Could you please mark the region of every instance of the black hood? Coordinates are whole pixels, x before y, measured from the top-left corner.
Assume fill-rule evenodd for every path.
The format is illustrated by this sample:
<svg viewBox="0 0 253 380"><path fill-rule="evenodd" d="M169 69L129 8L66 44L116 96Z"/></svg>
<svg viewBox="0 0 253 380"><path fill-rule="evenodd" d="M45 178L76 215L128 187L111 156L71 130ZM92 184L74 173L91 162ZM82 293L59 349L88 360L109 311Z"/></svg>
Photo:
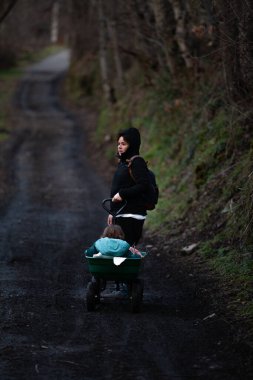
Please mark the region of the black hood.
<svg viewBox="0 0 253 380"><path fill-rule="evenodd" d="M127 141L129 145L129 147L126 152L122 154L122 155L118 157L123 161L130 158L135 155L139 155L139 152L141 143L141 139L140 135L139 130L133 127L121 131L118 135L118 139L122 136L126 142Z"/></svg>

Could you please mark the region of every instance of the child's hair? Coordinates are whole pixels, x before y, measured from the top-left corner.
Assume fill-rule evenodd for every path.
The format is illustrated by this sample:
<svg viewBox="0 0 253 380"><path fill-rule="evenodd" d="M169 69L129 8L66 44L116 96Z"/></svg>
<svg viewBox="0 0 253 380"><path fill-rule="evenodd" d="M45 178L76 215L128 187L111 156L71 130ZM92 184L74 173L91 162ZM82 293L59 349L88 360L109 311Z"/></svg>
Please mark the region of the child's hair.
<svg viewBox="0 0 253 380"><path fill-rule="evenodd" d="M125 236L123 231L121 227L122 226L116 225L110 225L106 227L101 237L104 238L104 237L120 239L124 240Z"/></svg>

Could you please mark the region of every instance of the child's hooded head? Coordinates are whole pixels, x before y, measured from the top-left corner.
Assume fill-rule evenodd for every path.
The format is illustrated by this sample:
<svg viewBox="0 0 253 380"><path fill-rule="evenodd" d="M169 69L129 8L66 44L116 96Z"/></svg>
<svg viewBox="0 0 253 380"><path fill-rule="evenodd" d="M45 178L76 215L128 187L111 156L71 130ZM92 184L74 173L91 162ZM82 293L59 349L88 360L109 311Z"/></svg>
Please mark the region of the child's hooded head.
<svg viewBox="0 0 253 380"><path fill-rule="evenodd" d="M106 237L111 238L124 240L125 236L123 231L121 227L120 226L115 224L116 225L110 225L106 227L101 237Z"/></svg>

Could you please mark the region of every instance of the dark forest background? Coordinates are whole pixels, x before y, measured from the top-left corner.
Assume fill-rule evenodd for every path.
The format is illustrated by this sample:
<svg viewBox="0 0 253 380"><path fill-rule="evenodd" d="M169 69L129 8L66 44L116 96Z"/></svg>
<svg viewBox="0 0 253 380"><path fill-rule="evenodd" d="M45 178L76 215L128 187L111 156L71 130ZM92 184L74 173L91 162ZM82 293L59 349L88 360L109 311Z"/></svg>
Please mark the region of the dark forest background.
<svg viewBox="0 0 253 380"><path fill-rule="evenodd" d="M211 267L237 289L237 298L241 314L249 316L253 313L250 291L252 283L253 231L252 100L253 78L253 5L251 0L65 0L58 1L48 0L41 2L32 0L2 0L0 7L0 63L2 89L5 85L7 72L29 60L44 49L60 49L68 46L71 52L71 62L65 85L66 100L79 109L93 111L95 118L91 132L91 141L109 166L114 164L115 136L119 129L131 126L139 128L143 136L142 153L156 173L161 193L159 204L156 210L150 213L148 227L163 239L179 236L184 245L195 243L195 254L205 258ZM5 114L0 117L1 145L6 141L7 118Z"/></svg>

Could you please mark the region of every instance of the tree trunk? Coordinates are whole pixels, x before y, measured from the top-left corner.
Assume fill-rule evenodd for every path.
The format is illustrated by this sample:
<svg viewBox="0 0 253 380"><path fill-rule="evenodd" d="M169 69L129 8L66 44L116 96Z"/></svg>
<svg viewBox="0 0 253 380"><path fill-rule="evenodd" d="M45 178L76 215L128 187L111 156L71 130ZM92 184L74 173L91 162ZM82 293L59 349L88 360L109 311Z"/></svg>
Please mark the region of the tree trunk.
<svg viewBox="0 0 253 380"><path fill-rule="evenodd" d="M52 12L51 30L51 43L55 44L56 43L58 42L59 23L59 7L60 5L58 1L56 1L53 3Z"/></svg>
<svg viewBox="0 0 253 380"><path fill-rule="evenodd" d="M117 5L115 1L113 1L113 8L111 13L112 13L110 21L108 23L108 30L111 42L112 48L113 58L115 65L117 76L117 88L121 88L123 84L123 71L122 64L120 56L118 38L116 24L116 7Z"/></svg>
<svg viewBox="0 0 253 380"><path fill-rule="evenodd" d="M184 0L184 2L183 2L179 0L169 0L172 6L176 23L176 30L175 37L180 51L183 59L187 68L192 68L193 66L193 61L191 55L190 50L187 44L187 33L188 35L187 28L187 8Z"/></svg>
<svg viewBox="0 0 253 380"><path fill-rule="evenodd" d="M107 53L107 33L106 35L107 28L106 23L107 25L107 19L106 21L104 11L103 4L103 0L98 0L98 5L99 27L99 56L101 73L102 83L104 94L106 99L109 103L113 103L114 101L114 95L113 90L111 87L109 77L109 71Z"/></svg>
<svg viewBox="0 0 253 380"><path fill-rule="evenodd" d="M238 24L239 36L239 60L241 68L243 87L244 93L252 95L253 85L253 4L249 1L245 0L236 5L241 7L241 16Z"/></svg>
<svg viewBox="0 0 253 380"><path fill-rule="evenodd" d="M159 62L161 62L161 65L164 66L163 62L165 59L165 64L169 69L172 75L175 71L175 66L176 64L171 53L172 37L172 25L168 25L166 18L165 9L165 4L164 0L153 0L151 1L155 19L156 28L156 32L159 43L161 47L160 52L158 51Z"/></svg>
<svg viewBox="0 0 253 380"><path fill-rule="evenodd" d="M0 23L4 22L3 21L8 15L17 2L17 0L10 0L2 14L0 14ZM4 4L5 6L5 3Z"/></svg>
<svg viewBox="0 0 253 380"><path fill-rule="evenodd" d="M133 36L134 40L133 46L135 47L135 53L136 57L145 69L152 66L152 62L157 58L153 54L150 42L148 38L148 31L149 27L147 24L147 11L140 6L144 4L142 4L137 0L130 0L127 3L130 18L131 18Z"/></svg>
<svg viewBox="0 0 253 380"><path fill-rule="evenodd" d="M139 11L138 10L138 2L135 0L130 0L127 4L129 8L129 15L131 19L134 37L134 46L136 46L137 50L145 51L146 49L146 42L143 34L138 15Z"/></svg>
<svg viewBox="0 0 253 380"><path fill-rule="evenodd" d="M221 43L223 58L224 70L226 85L228 93L234 101L238 101L251 95L252 97L253 83L253 68L252 64L253 60L253 48L252 44L253 36L253 9L252 2L245 0L239 2L236 0L223 0L220 4L221 17L220 30Z"/></svg>

